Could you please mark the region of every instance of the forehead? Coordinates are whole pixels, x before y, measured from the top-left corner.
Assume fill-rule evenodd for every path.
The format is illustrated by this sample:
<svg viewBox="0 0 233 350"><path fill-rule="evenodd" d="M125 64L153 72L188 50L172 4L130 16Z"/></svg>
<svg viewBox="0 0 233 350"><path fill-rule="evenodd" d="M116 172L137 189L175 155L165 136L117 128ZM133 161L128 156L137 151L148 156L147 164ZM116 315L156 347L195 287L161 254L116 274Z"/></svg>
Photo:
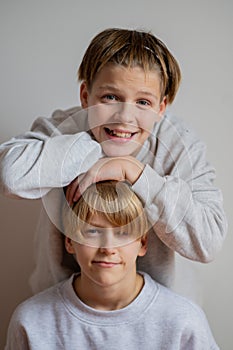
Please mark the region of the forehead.
<svg viewBox="0 0 233 350"><path fill-rule="evenodd" d="M97 73L93 83L91 87L100 91L106 89L119 89L124 90L128 88L129 89L140 92L158 94L160 91L160 80L159 73L155 70L149 70L145 72L140 66L131 67L127 67L120 65L110 63L105 66Z"/></svg>
<svg viewBox="0 0 233 350"><path fill-rule="evenodd" d="M86 223L86 225L91 225L95 227L108 228L118 227L116 226L118 225L113 225L106 217L103 213L95 213L93 214L92 214Z"/></svg>
<svg viewBox="0 0 233 350"><path fill-rule="evenodd" d="M101 212L97 212L92 214L87 218L83 221L80 227L82 226L82 229L87 229L91 227L106 229L117 229L117 230L121 229L129 231L135 230L135 229L138 225L138 227L142 224L142 220L140 216L141 215L136 215L136 216L131 213L127 212L127 213L123 211L124 212L110 213L106 214Z"/></svg>

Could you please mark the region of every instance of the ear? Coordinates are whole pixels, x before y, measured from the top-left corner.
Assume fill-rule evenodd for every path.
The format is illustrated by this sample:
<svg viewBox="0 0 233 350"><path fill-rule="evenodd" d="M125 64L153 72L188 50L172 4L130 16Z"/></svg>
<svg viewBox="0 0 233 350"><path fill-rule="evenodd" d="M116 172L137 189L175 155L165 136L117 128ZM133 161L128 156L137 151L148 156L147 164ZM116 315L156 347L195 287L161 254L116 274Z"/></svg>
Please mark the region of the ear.
<svg viewBox="0 0 233 350"><path fill-rule="evenodd" d="M148 239L147 235L143 235L145 236L142 236L140 240L141 242L141 246L139 251L138 256L142 256L141 257L145 255L147 251L148 241Z"/></svg>
<svg viewBox="0 0 233 350"><path fill-rule="evenodd" d="M75 253L74 248L72 242L73 242L71 238L67 237L65 237L65 247L68 253L73 254Z"/></svg>
<svg viewBox="0 0 233 350"><path fill-rule="evenodd" d="M158 115L161 117L159 118L162 118L165 112L167 104L167 98L165 95L160 103Z"/></svg>
<svg viewBox="0 0 233 350"><path fill-rule="evenodd" d="M88 95L89 95L87 87L87 83L85 81L81 83L80 90L80 99L82 108L87 108L88 106Z"/></svg>

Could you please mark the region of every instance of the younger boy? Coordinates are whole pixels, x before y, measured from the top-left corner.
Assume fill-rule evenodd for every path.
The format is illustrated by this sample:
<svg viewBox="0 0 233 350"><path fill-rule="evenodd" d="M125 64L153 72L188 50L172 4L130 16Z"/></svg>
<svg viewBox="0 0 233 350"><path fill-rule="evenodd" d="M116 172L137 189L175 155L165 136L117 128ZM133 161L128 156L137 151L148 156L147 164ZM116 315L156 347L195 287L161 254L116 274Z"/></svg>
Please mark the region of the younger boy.
<svg viewBox="0 0 233 350"><path fill-rule="evenodd" d="M72 209L66 205L63 218L65 234L65 245L68 252L74 255L81 268L81 273L73 275L67 280L40 293L21 304L14 313L9 326L6 350L45 350L104 349L177 350L210 350L218 349L210 330L204 314L200 308L188 300L174 293L152 280L148 274L136 271L136 259L145 255L147 248L147 219L142 203L127 183L110 181L95 184L88 188Z"/></svg>

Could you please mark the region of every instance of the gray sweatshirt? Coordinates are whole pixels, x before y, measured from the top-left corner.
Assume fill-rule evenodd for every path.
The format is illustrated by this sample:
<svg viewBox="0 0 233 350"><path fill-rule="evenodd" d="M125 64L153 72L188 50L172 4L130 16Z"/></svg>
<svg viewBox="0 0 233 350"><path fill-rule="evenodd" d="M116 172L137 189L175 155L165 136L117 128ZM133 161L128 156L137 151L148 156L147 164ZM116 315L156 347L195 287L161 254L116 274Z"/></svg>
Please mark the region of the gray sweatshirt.
<svg viewBox="0 0 233 350"><path fill-rule="evenodd" d="M142 290L135 300L125 308L113 311L102 311L94 309L84 304L77 296L72 286L73 277L34 296L18 306L13 315L8 330L7 344L5 350L92 350L168 350L215 350L219 349L215 342L203 311L195 304L185 298L175 294L168 289L154 282L148 275L144 274L145 283Z"/></svg>
<svg viewBox="0 0 233 350"><path fill-rule="evenodd" d="M227 225L223 207L221 191L213 186L215 171L206 160L206 147L190 129L180 120L168 114L159 123L155 124L153 131L137 155L137 159L146 165L142 174L133 186L134 190L142 200L151 224L148 253L138 260L138 269L147 272L162 285L173 286L175 252L191 260L202 262L208 262L212 260L221 247L227 231ZM101 146L93 138L88 127L86 111L76 107L66 111L56 110L51 118L39 118L33 123L31 131L10 140L0 146L0 184L1 192L9 196L28 198L42 198L43 203L40 222L35 241L36 267L31 279L32 287L35 293L68 277L76 269L66 256L64 252L62 236L63 229L61 221L60 208L64 195L62 188L67 185L80 174L85 172L99 159L103 156Z"/></svg>

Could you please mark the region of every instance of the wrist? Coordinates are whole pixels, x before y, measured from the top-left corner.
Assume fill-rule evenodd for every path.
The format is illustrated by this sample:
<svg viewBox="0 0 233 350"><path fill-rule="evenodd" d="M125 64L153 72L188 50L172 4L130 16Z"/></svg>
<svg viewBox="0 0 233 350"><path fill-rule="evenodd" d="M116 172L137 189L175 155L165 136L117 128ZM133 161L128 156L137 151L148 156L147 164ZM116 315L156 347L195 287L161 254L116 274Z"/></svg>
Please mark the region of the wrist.
<svg viewBox="0 0 233 350"><path fill-rule="evenodd" d="M136 182L141 175L144 169L145 165L143 164L135 158L130 156L131 157L124 158L123 161L123 169L125 177L126 180L130 182L132 185Z"/></svg>

